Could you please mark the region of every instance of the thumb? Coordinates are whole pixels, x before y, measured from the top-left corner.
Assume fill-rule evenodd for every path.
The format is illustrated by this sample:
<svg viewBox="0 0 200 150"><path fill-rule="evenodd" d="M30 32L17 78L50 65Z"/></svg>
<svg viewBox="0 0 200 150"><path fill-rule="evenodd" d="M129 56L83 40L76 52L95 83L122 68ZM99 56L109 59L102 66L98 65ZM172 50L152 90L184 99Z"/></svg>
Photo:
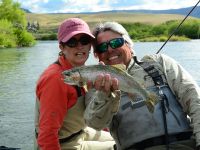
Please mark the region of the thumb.
<svg viewBox="0 0 200 150"><path fill-rule="evenodd" d="M106 64L102 61L99 61L99 65L104 65Z"/></svg>

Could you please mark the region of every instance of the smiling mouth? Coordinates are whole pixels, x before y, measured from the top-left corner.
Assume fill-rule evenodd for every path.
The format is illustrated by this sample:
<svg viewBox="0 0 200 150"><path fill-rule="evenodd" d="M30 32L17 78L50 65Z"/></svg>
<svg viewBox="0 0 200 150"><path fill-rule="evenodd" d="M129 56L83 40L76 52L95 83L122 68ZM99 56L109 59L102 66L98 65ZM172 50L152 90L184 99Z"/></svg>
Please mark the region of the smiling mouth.
<svg viewBox="0 0 200 150"><path fill-rule="evenodd" d="M75 56L80 56L85 55L85 52L80 52L75 54L77 55Z"/></svg>
<svg viewBox="0 0 200 150"><path fill-rule="evenodd" d="M110 61L118 58L120 57L118 56L114 56L107 59Z"/></svg>

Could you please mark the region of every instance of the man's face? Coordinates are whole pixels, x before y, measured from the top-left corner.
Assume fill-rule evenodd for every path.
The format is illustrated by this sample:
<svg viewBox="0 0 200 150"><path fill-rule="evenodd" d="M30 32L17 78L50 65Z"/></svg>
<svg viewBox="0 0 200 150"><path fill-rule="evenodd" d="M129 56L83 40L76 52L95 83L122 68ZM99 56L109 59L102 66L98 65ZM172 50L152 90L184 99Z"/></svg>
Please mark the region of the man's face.
<svg viewBox="0 0 200 150"><path fill-rule="evenodd" d="M96 53L99 59L99 61L103 61L104 63L108 65L123 64L128 65L132 56L131 51L131 50L128 46L128 44L124 40L120 34L110 31L106 31L99 33L97 37L97 53Z"/></svg>

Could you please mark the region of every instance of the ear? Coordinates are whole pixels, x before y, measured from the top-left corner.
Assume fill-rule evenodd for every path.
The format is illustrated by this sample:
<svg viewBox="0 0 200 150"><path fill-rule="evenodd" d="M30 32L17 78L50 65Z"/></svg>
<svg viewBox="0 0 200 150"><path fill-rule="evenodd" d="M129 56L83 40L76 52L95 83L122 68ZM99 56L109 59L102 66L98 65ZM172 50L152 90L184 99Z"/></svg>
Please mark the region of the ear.
<svg viewBox="0 0 200 150"><path fill-rule="evenodd" d="M63 52L64 46L61 44L59 44L60 51L61 49Z"/></svg>

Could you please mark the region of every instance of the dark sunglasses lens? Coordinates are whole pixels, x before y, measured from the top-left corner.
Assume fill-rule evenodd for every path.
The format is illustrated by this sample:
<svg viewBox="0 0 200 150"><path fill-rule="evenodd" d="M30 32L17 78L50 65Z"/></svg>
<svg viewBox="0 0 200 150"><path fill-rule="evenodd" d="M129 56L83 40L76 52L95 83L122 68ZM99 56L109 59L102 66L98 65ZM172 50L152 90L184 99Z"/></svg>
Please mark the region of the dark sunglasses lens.
<svg viewBox="0 0 200 150"><path fill-rule="evenodd" d="M106 42L102 43L97 46L97 52L99 53L103 53L107 51L108 49L108 44L109 42L110 47L113 49L119 48L119 47L123 46L125 41L124 40L123 38L116 38L114 39L113 39L108 42Z"/></svg>
<svg viewBox="0 0 200 150"><path fill-rule="evenodd" d="M82 45L86 45L90 43L91 43L91 38L88 36L84 36L80 37L80 40L79 40Z"/></svg>
<svg viewBox="0 0 200 150"><path fill-rule="evenodd" d="M111 47L111 48L115 49L121 47L124 43L124 39L122 38L118 38L114 39L109 42Z"/></svg>
<svg viewBox="0 0 200 150"><path fill-rule="evenodd" d="M97 47L97 52L99 53L103 53L107 51L108 47L107 43L106 42L99 44Z"/></svg>
<svg viewBox="0 0 200 150"><path fill-rule="evenodd" d="M72 38L65 43L67 46L72 48L77 46L78 42L75 38Z"/></svg>

